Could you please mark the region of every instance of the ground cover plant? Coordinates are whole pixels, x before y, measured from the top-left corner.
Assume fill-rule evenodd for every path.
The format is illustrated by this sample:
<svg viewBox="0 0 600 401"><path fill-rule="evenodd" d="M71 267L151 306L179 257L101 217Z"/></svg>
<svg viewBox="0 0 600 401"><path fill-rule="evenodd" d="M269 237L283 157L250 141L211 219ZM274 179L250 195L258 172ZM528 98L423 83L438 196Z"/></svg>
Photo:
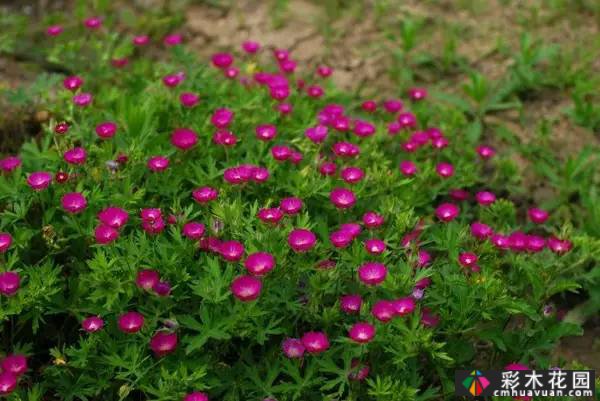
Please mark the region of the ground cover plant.
<svg viewBox="0 0 600 401"><path fill-rule="evenodd" d="M466 101L411 84L398 89L396 97L358 98L331 85L333 69L324 64L302 75L292 50L266 48L251 39L206 60L195 58L178 32L152 35L122 30L117 18L89 15L76 22L46 25L38 43L46 60L65 61L69 73L40 78L35 98L50 114L40 137L27 141L18 153L2 156L0 187L2 272L0 276L1 359L0 392L13 400L138 400L299 400L427 400L453 397L453 370L465 367L552 367L552 349L563 336L582 334L580 322L566 321L557 303L565 294L597 282L596 262L600 253L596 227L583 217L577 227L562 208L576 192L593 204L589 189L597 180L585 154L557 173L550 157L537 165L564 193L549 207L512 201L522 194L509 153L488 144L482 135L486 114L508 107L506 94L474 72L465 87ZM523 37L521 60L515 68L519 89L538 79L533 64L548 51L531 51L532 43ZM582 124L593 124L593 113L578 105ZM404 26L405 50L411 50L411 26ZM597 289L586 306L595 310ZM534 146L526 149L533 155L541 151Z"/></svg>

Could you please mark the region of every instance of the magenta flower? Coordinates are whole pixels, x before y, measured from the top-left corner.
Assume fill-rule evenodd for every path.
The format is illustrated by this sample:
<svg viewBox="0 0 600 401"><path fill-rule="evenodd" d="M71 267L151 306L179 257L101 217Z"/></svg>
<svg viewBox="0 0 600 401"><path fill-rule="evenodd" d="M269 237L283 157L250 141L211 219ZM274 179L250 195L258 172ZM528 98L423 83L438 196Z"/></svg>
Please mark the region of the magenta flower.
<svg viewBox="0 0 600 401"><path fill-rule="evenodd" d="M354 238L355 238L361 233L362 229L362 227L357 223L345 223L340 226L340 231L346 232Z"/></svg>
<svg viewBox="0 0 600 401"><path fill-rule="evenodd" d="M333 246L337 248L345 248L352 242L354 238L349 232L341 230L331 233L329 239Z"/></svg>
<svg viewBox="0 0 600 401"><path fill-rule="evenodd" d="M188 394L184 397L183 401L209 401L209 398L207 394L202 392L193 392Z"/></svg>
<svg viewBox="0 0 600 401"><path fill-rule="evenodd" d="M82 212L87 206L87 201L83 194L76 192L67 193L61 197L61 205L64 210L69 213L76 214Z"/></svg>
<svg viewBox="0 0 600 401"><path fill-rule="evenodd" d="M312 354L316 354L324 352L329 348L330 344L328 338L326 334L322 332L308 332L303 335L301 340L307 352Z"/></svg>
<svg viewBox="0 0 600 401"><path fill-rule="evenodd" d="M112 138L115 134L117 130L117 124L113 122L104 122L102 123L97 125L95 129L97 135L102 139L107 139Z"/></svg>
<svg viewBox="0 0 600 401"><path fill-rule="evenodd" d="M167 169L168 168L170 163L168 158L161 156L156 156L152 157L148 160L147 165L148 169L154 172L161 172Z"/></svg>
<svg viewBox="0 0 600 401"><path fill-rule="evenodd" d="M296 165L300 163L303 159L303 157L302 153L296 151L292 151L292 152L289 159L291 163Z"/></svg>
<svg viewBox="0 0 600 401"><path fill-rule="evenodd" d="M383 102L383 106L387 113L394 114L398 112L403 109L403 104L400 100L396 99L388 99L390 100L386 100Z"/></svg>
<svg viewBox="0 0 600 401"><path fill-rule="evenodd" d="M546 222L549 217L549 213L546 211L542 209L536 208L532 208L528 210L528 216L531 221L536 224L542 224Z"/></svg>
<svg viewBox="0 0 600 401"><path fill-rule="evenodd" d="M376 319L384 323L390 321L396 314L393 303L387 300L380 300L374 304L372 308L371 313Z"/></svg>
<svg viewBox="0 0 600 401"><path fill-rule="evenodd" d="M278 208L263 208L258 211L257 216L260 220L266 223L277 224L283 217L283 212Z"/></svg>
<svg viewBox="0 0 600 401"><path fill-rule="evenodd" d="M83 92L73 96L72 100L75 105L81 107L85 107L89 105L92 102L93 98L92 94L84 92Z"/></svg>
<svg viewBox="0 0 600 401"><path fill-rule="evenodd" d="M471 224L471 234L476 238L482 240L489 238L493 233L493 232L492 228L487 225L477 221L476 221Z"/></svg>
<svg viewBox="0 0 600 401"><path fill-rule="evenodd" d="M526 245L527 251L537 253L537 252L541 252L546 246L546 242L545 238L535 235L528 235L527 237L527 241Z"/></svg>
<svg viewBox="0 0 600 401"><path fill-rule="evenodd" d="M226 78L231 79L232 79L236 78L239 74L239 69L235 67L228 67L223 70L223 74Z"/></svg>
<svg viewBox="0 0 600 401"><path fill-rule="evenodd" d="M410 137L410 141L411 141L421 146L425 145L430 139L430 136L428 132L424 131L415 131Z"/></svg>
<svg viewBox="0 0 600 401"><path fill-rule="evenodd" d="M507 250L510 246L510 242L508 237L504 235L497 233L493 234L489 237L490 242L497 248L503 250Z"/></svg>
<svg viewBox="0 0 600 401"><path fill-rule="evenodd" d="M293 229L288 236L288 244L295 252L300 253L307 252L315 246L316 242L316 235L309 230L305 229Z"/></svg>
<svg viewBox="0 0 600 401"><path fill-rule="evenodd" d="M158 208L145 208L140 211L140 216L143 221L150 221L148 222L155 221L161 219L162 219L162 211Z"/></svg>
<svg viewBox="0 0 600 401"><path fill-rule="evenodd" d="M0 294L8 297L13 296L17 292L20 287L20 275L16 272L11 271L8 271L0 273Z"/></svg>
<svg viewBox="0 0 600 401"><path fill-rule="evenodd" d="M450 197L454 200L457 201L463 201L468 200L470 196L469 192L463 189L451 189L449 192Z"/></svg>
<svg viewBox="0 0 600 401"><path fill-rule="evenodd" d="M0 396L7 395L11 393L16 389L17 385L17 377L11 373L2 371L4 372L0 372Z"/></svg>
<svg viewBox="0 0 600 401"><path fill-rule="evenodd" d="M168 47L176 46L177 45L181 44L183 40L183 36L180 34L170 34L166 36L165 36L163 40L163 44Z"/></svg>
<svg viewBox="0 0 600 401"><path fill-rule="evenodd" d="M354 294L345 295L340 298L340 307L342 311L348 314L352 314L359 313L361 308L362 303L362 299L360 295Z"/></svg>
<svg viewBox="0 0 600 401"><path fill-rule="evenodd" d="M78 76L67 76L63 81L63 87L68 90L74 92L82 86L84 82L82 78Z"/></svg>
<svg viewBox="0 0 600 401"><path fill-rule="evenodd" d="M406 297L404 298L400 298L391 302L394 308L396 316L404 316L413 312L416 305L414 299L410 297Z"/></svg>
<svg viewBox="0 0 600 401"><path fill-rule="evenodd" d="M427 90L423 88L415 88L417 87L409 89L408 93L409 97L412 101L420 101L426 98L427 96Z"/></svg>
<svg viewBox="0 0 600 401"><path fill-rule="evenodd" d="M349 330L348 334L351 339L356 342L362 344L370 342L374 337L376 333L376 330L374 326L368 323L364 322L358 322L353 325Z"/></svg>
<svg viewBox="0 0 600 401"><path fill-rule="evenodd" d="M355 381L362 381L368 377L370 370L369 365L363 364L357 359L353 359L351 362L351 370L348 374L348 379Z"/></svg>
<svg viewBox="0 0 600 401"><path fill-rule="evenodd" d="M59 25L54 25L47 27L46 32L47 35L51 37L54 37L60 35L63 31L63 27Z"/></svg>
<svg viewBox="0 0 600 401"><path fill-rule="evenodd" d="M407 160L405 160L400 162L399 169L401 173L405 176L409 177L415 175L417 172L417 167L414 162Z"/></svg>
<svg viewBox="0 0 600 401"><path fill-rule="evenodd" d="M96 242L99 244L104 245L108 244L116 240L119 236L119 232L115 228L105 225L99 225L95 230L94 234Z"/></svg>
<svg viewBox="0 0 600 401"><path fill-rule="evenodd" d="M210 187L202 187L197 189L192 192L192 196L195 201L200 204L205 204L212 201L216 200L218 197L218 190L214 188Z"/></svg>
<svg viewBox="0 0 600 401"><path fill-rule="evenodd" d="M328 130L327 126L323 125L315 125L317 126L307 128L305 131L305 136L314 143L317 144L321 143L327 138L328 134Z"/></svg>
<svg viewBox="0 0 600 401"><path fill-rule="evenodd" d="M93 333L101 330L104 326L104 321L98 316L90 316L83 320L81 325L83 330L89 333Z"/></svg>
<svg viewBox="0 0 600 401"><path fill-rule="evenodd" d="M384 216L372 211L368 211L363 215L362 219L363 223L367 228L372 229L377 228L384 224L385 221Z"/></svg>
<svg viewBox="0 0 600 401"><path fill-rule="evenodd" d="M234 146L237 142L237 138L232 132L223 130L217 130L213 135L212 140L215 144L229 147Z"/></svg>
<svg viewBox="0 0 600 401"><path fill-rule="evenodd" d="M388 271L385 265L381 263L375 262L366 262L358 268L358 273L360 281L367 285L379 285L384 281L387 276Z"/></svg>
<svg viewBox="0 0 600 401"><path fill-rule="evenodd" d="M238 277L234 279L231 285L231 291L236 298L243 302L248 302L256 300L259 296L261 292L262 288L262 282L254 276L244 275Z"/></svg>
<svg viewBox="0 0 600 401"><path fill-rule="evenodd" d="M333 145L332 149L335 154L340 157L357 157L360 153L360 149L357 145L347 142L338 142Z"/></svg>
<svg viewBox="0 0 600 401"><path fill-rule="evenodd" d="M20 158L15 156L9 156L5 158L0 160L0 170L4 171L5 172L11 172L21 166L22 162Z"/></svg>
<svg viewBox="0 0 600 401"><path fill-rule="evenodd" d="M530 368L526 365L519 363L510 363L504 367L504 370L513 371L529 370Z"/></svg>
<svg viewBox="0 0 600 401"><path fill-rule="evenodd" d="M349 184L354 184L359 182L363 179L365 175L364 171L360 168L356 167L350 167L343 168L340 175L345 182Z"/></svg>
<svg viewBox="0 0 600 401"><path fill-rule="evenodd" d="M431 144L434 149L442 149L448 146L449 142L447 138L443 137L440 137L436 138L432 138L431 140Z"/></svg>
<svg viewBox="0 0 600 401"><path fill-rule="evenodd" d="M275 125L269 124L264 124L262 125L258 125L255 130L257 139L264 141L269 141L275 138L277 134L277 129Z"/></svg>
<svg viewBox="0 0 600 401"><path fill-rule="evenodd" d="M91 17L86 19L85 18L84 23L85 27L91 30L99 29L102 25L102 18L98 17Z"/></svg>
<svg viewBox="0 0 600 401"><path fill-rule="evenodd" d="M66 151L63 155L63 158L67 163L75 165L82 165L85 163L87 156L85 149L81 147L76 147Z"/></svg>
<svg viewBox="0 0 600 401"><path fill-rule="evenodd" d="M123 209L116 207L109 207L104 209L98 213L98 218L103 225L114 228L120 228L126 224L128 220L129 216L127 212Z"/></svg>
<svg viewBox="0 0 600 401"><path fill-rule="evenodd" d="M122 57L124 58L115 58L111 60L111 65L116 68L123 68L129 64L129 59L126 57Z"/></svg>
<svg viewBox="0 0 600 401"><path fill-rule="evenodd" d="M178 343L178 338L176 333L169 333L160 331L153 335L150 341L150 347L154 353L156 357L162 357L171 353L175 351Z"/></svg>
<svg viewBox="0 0 600 401"><path fill-rule="evenodd" d="M8 233L2 232L0 232L0 253L4 253L9 249L12 244L13 240L12 236Z"/></svg>
<svg viewBox="0 0 600 401"><path fill-rule="evenodd" d="M365 250L369 253L373 255L379 255L386 251L386 247L385 242L379 239L375 239L373 238L365 241L364 244Z"/></svg>
<svg viewBox="0 0 600 401"><path fill-rule="evenodd" d="M140 270L137 274L135 282L137 287L141 289L148 290L152 289L160 280L159 273L155 270L149 269Z"/></svg>
<svg viewBox="0 0 600 401"><path fill-rule="evenodd" d="M232 55L229 53L216 53L211 57L211 61L214 66L220 69L224 69L231 66L234 60Z"/></svg>
<svg viewBox="0 0 600 401"><path fill-rule="evenodd" d="M260 49L260 44L257 42L249 40L242 42L242 47L243 51L249 54L253 54L257 53Z"/></svg>
<svg viewBox="0 0 600 401"><path fill-rule="evenodd" d="M303 206L303 203L301 199L296 197L288 197L290 198L285 198L280 201L280 205L279 207L281 211L288 215L294 215L300 212Z"/></svg>
<svg viewBox="0 0 600 401"><path fill-rule="evenodd" d="M27 359L24 355L18 354L12 354L6 356L2 361L0 365L2 371L11 373L15 376L18 377L25 373L28 368Z"/></svg>
<svg viewBox="0 0 600 401"><path fill-rule="evenodd" d="M289 74L293 73L296 69L297 68L297 64L294 60L288 59L287 59L280 62L279 63L280 70L284 73Z"/></svg>
<svg viewBox="0 0 600 401"><path fill-rule="evenodd" d="M323 65L319 65L321 66L318 66L316 71L319 76L323 78L329 77L333 73L333 69L331 67Z"/></svg>
<svg viewBox="0 0 600 401"><path fill-rule="evenodd" d="M336 174L337 168L336 164L333 162L323 162L319 167L319 172L324 176L332 176Z"/></svg>
<svg viewBox="0 0 600 401"><path fill-rule="evenodd" d="M573 245L569 240L562 240L556 237L552 236L553 237L548 238L547 243L549 249L553 252L559 254L563 254L571 250Z"/></svg>
<svg viewBox="0 0 600 401"><path fill-rule="evenodd" d="M232 262L236 262L241 260L245 251L244 245L238 241L231 240L225 241L221 243L219 251L220 255L227 261Z"/></svg>
<svg viewBox="0 0 600 401"><path fill-rule="evenodd" d="M276 145L271 148L271 153L274 159L278 161L283 161L287 160L292 156L293 150L290 148L286 146L282 145Z"/></svg>
<svg viewBox="0 0 600 401"><path fill-rule="evenodd" d="M188 92L184 92L179 95L180 102L184 107L189 108L195 107L199 102L200 99L198 95L194 93Z"/></svg>
<svg viewBox="0 0 600 401"><path fill-rule="evenodd" d="M228 127L232 122L234 117L234 113L230 109L224 108L219 109L215 110L211 117L211 122L216 128L220 129L224 129Z"/></svg>
<svg viewBox="0 0 600 401"><path fill-rule="evenodd" d="M421 311L421 321L420 319L421 324L425 327L431 328L436 326L439 324L440 318L438 315L433 314L429 308L425 307L423 307Z"/></svg>
<svg viewBox="0 0 600 401"><path fill-rule="evenodd" d="M283 115L287 115L292 113L293 109L293 107L291 104L287 103L278 103L276 107L279 112Z"/></svg>
<svg viewBox="0 0 600 401"><path fill-rule="evenodd" d="M369 113L372 113L376 111L377 109L377 104L375 101L371 100L366 100L368 101L364 101L361 105L361 108L365 111Z"/></svg>
<svg viewBox="0 0 600 401"><path fill-rule="evenodd" d="M413 113L407 112L403 113L399 113L397 120L401 127L402 128L412 128L416 127L416 117Z"/></svg>
<svg viewBox="0 0 600 401"><path fill-rule="evenodd" d="M511 233L508 237L509 244L509 248L513 251L518 252L526 251L527 249L528 237L525 233L518 231Z"/></svg>
<svg viewBox="0 0 600 401"><path fill-rule="evenodd" d="M282 342L282 350L285 356L291 359L297 359L302 358L305 352L305 347L303 343L300 339L292 338L288 338Z"/></svg>
<svg viewBox="0 0 600 401"><path fill-rule="evenodd" d="M350 190L345 188L334 188L330 193L330 200L336 208L342 209L346 209L350 208L354 206L356 202L356 198L354 193Z"/></svg>
<svg viewBox="0 0 600 401"><path fill-rule="evenodd" d="M185 224L182 229L182 232L184 236L190 239L197 240L203 236L205 232L205 227L203 223L192 221Z"/></svg>
<svg viewBox="0 0 600 401"><path fill-rule="evenodd" d="M60 122L55 125L54 130L55 133L61 135L67 133L70 127L69 127L68 123L64 122Z"/></svg>
<svg viewBox="0 0 600 401"><path fill-rule="evenodd" d="M198 137L195 131L185 128L179 128L174 130L171 136L171 144L177 148L181 150L189 150L198 143Z"/></svg>
<svg viewBox="0 0 600 401"><path fill-rule="evenodd" d="M153 285L152 289L156 294L156 295L164 297L170 295L171 291L171 286L169 282L163 281L158 281Z"/></svg>
<svg viewBox="0 0 600 401"><path fill-rule="evenodd" d="M354 121L354 127L353 131L356 136L364 138L364 137L368 137L374 135L376 131L376 127L373 124L366 121L360 120L358 119Z"/></svg>
<svg viewBox="0 0 600 401"><path fill-rule="evenodd" d="M417 267L421 268L425 267L429 265L431 261L431 255L425 250L422 249L418 251L417 260Z"/></svg>
<svg viewBox="0 0 600 401"><path fill-rule="evenodd" d="M496 201L496 197L492 192L486 191L481 191L476 193L475 197L477 202L482 206L486 206L490 205Z"/></svg>
<svg viewBox="0 0 600 401"><path fill-rule="evenodd" d="M464 252L459 254L458 260L460 264L464 267L470 267L475 264L477 263L478 259L477 255L473 253L469 252Z"/></svg>
<svg viewBox="0 0 600 401"><path fill-rule="evenodd" d="M261 183L267 181L270 176L269 172L266 168L262 167L254 167L252 171L252 175L251 179L255 182L257 183Z"/></svg>
<svg viewBox="0 0 600 401"><path fill-rule="evenodd" d="M118 327L122 332L130 334L140 331L144 324L145 319L143 315L134 311L123 313L118 319Z"/></svg>
<svg viewBox="0 0 600 401"><path fill-rule="evenodd" d="M289 56L289 51L285 49L275 49L273 52L273 54L277 61L281 61L286 60Z"/></svg>
<svg viewBox="0 0 600 401"><path fill-rule="evenodd" d="M50 184L52 180L52 175L47 172L35 172L28 175L27 182L30 187L31 188L36 191L40 191L46 189Z"/></svg>
<svg viewBox="0 0 600 401"><path fill-rule="evenodd" d="M162 78L162 81L165 86L169 88L173 88L177 86L182 82L183 82L185 78L185 73L184 75L181 71L180 73L171 74L167 75Z"/></svg>
<svg viewBox="0 0 600 401"><path fill-rule="evenodd" d="M449 222L455 219L459 215L460 211L459 207L454 204L450 203L443 203L436 209L435 213L438 219L444 222Z"/></svg>
<svg viewBox="0 0 600 401"><path fill-rule="evenodd" d="M489 146L483 145L479 145L481 146L477 146L476 151L481 158L484 159L488 159L494 156L496 152L495 149Z"/></svg>
<svg viewBox="0 0 600 401"><path fill-rule="evenodd" d="M137 35L132 38L132 44L136 46L142 46L147 45L150 41L150 37L147 35Z"/></svg>
<svg viewBox="0 0 600 401"><path fill-rule="evenodd" d="M276 263L274 256L269 253L265 252L256 252L249 255L245 261L244 265L248 272L253 275L258 276L266 275L268 273L274 268Z"/></svg>
<svg viewBox="0 0 600 401"><path fill-rule="evenodd" d="M323 88L317 85L312 85L307 88L307 93L309 97L315 98L319 98L323 96L324 95L324 91Z"/></svg>
<svg viewBox="0 0 600 401"><path fill-rule="evenodd" d="M439 176L443 178L448 178L454 175L454 168L452 164L443 162L439 163L436 167L436 171Z"/></svg>

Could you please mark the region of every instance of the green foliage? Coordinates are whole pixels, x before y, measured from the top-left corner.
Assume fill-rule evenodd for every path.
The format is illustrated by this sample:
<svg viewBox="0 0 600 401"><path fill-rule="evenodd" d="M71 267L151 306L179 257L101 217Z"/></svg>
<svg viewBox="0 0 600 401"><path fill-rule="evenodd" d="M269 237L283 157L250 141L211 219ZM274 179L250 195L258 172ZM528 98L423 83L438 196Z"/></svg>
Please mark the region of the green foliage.
<svg viewBox="0 0 600 401"><path fill-rule="evenodd" d="M0 177L0 231L12 233L15 243L2 257L1 270L19 272L23 286L14 297L0 297L0 341L3 353L22 352L29 357L31 369L8 400L179 400L190 390L208 391L212 399L228 400L276 398L280 400L427 400L453 396L453 370L466 367L499 368L516 360L541 368L552 366L552 350L562 337L582 334L580 323L545 315L543 307L584 288L590 294L584 314L597 313L600 251L597 150L591 147L563 163L540 145L522 146L506 128L493 127L495 134L535 161L534 169L558 194L543 206L553 212L549 223L535 227L524 219L523 203L511 197L524 192L516 165L504 155L482 162L474 150L490 134L486 116L507 109L520 108L522 92L547 87L543 65L556 57L556 47L541 45L525 34L508 77L497 82L471 70L460 95L438 91L424 103L410 103L421 128L439 126L451 142L442 152L426 147L410 155L397 151L408 135L390 136L384 131L391 118L382 111L369 116L356 107L357 99L329 87L324 99L313 99L294 89L288 100L295 106L291 117L275 113L276 102L262 88L228 80L180 46L163 52L159 60L129 44L130 38L112 29L82 35L82 27L69 26L62 40L44 39L37 44L49 61L61 62L85 73L85 90L94 93L93 106L76 110L57 76L40 76L30 88L6 92L13 105L38 104L52 112L52 120L43 126L43 135L24 144L19 154L24 166ZM266 251L277 259L277 266L264 280L260 299L250 303L239 302L229 292L233 278L245 272L241 263L228 263L216 254L198 250L198 243L182 236L182 224L192 220L204 222L209 236L242 241L247 253ZM446 70L466 68L450 37L441 56L418 51L421 20L405 19L401 25L395 51L397 82L412 84L414 65ZM343 140L361 144L360 158L337 163L362 167L367 178L351 187L359 199L355 208L338 211L328 202L331 189L346 185L337 177L324 177L317 172L322 153L331 156L331 143ZM502 251L470 235L469 224L478 219L504 234L518 230L572 239L575 248L562 256L545 249L538 253ZM325 104L342 103L350 115L374 122L378 132L372 137L358 140L351 132L331 132L324 145L314 145L302 135ZM432 214L453 188L494 191L501 199L486 208L464 201L459 219L443 225ZM432 283L413 313L385 324L375 321L369 310L377 300L409 296L418 282L428 277ZM387 222L379 229L367 232L345 249L332 248L327 236L343 223L358 220L369 209L384 215ZM283 357L281 341L311 330L326 331L332 344L327 352L297 360ZM131 218L116 241L103 247L93 240L98 212L111 204L127 209ZM277 143L286 144L304 154L300 165L277 163L270 155L270 145L254 139L255 126L266 123L278 125ZM211 113L222 106L232 109L236 116L230 129L239 137L239 144L227 150L212 143ZM267 183L232 186L222 182L224 169L244 162L264 166L272 173ZM274 207L286 196L298 196L305 202L301 212L272 227L256 219L259 208ZM151 267L172 284L171 296L159 297L134 285L137 272ZM158 235L150 235L140 228L139 210L154 206L177 219ZM367 287L356 278L357 267L369 260L379 260L389 267L389 276L380 287ZM178 333L180 343L175 353L158 359L147 346L152 335L168 327ZM72 179L36 193L27 186L25 177L35 170L66 171ZM309 253L297 254L287 245L288 233L295 227L310 228L320 240ZM358 319L375 323L378 335L369 344L357 345L348 339L347 328ZM168 143L172 130L184 126L199 133L199 145L180 153ZM116 322L120 313L136 309L147 319L141 332L129 336L119 331ZM60 206L61 195L75 190L84 194L89 204L82 214L68 215ZM339 296L358 292L366 301L358 317L340 312ZM219 199L204 206L194 203L191 190L204 185L219 187ZM75 146L84 146L89 154L85 166L67 165L62 152ZM119 123L115 138L103 141L94 136L94 126L106 119ZM470 273L460 266L457 255L467 250L479 256L480 273ZM368 255L361 240L371 237L384 239L388 248L382 256ZM98 333L84 333L79 323L89 315L100 315L107 325ZM166 155L172 164L165 172L151 174L146 165L149 156ZM183 91L199 92L202 102L194 109L184 109L177 98ZM176 89L165 88L160 78L178 70L186 73L186 80ZM420 172L412 178L401 177L396 166L407 158L417 162ZM571 115L586 126L595 126L593 111L577 110L577 102ZM364 382L350 380L356 360L371 367ZM435 173L436 164L451 161L457 173L444 180ZM402 246L402 240L420 223L424 226L417 245ZM427 250L434 258L427 268L417 268L417 249ZM54 123L65 120L72 125L67 135L54 135ZM114 57L129 57L131 63L123 70L109 66ZM423 323L425 308L441 320L433 328ZM159 37L173 21L168 19L148 30ZM123 152L129 160L112 170L106 165ZM324 258L338 262L334 270L315 268ZM106 20L107 28L133 19L126 15ZM98 11L109 9L109 1L94 2ZM280 0L273 5L283 13L288 2ZM377 2L382 18L390 4ZM239 56L241 72L252 63ZM85 2L79 2L78 15L85 15Z"/></svg>

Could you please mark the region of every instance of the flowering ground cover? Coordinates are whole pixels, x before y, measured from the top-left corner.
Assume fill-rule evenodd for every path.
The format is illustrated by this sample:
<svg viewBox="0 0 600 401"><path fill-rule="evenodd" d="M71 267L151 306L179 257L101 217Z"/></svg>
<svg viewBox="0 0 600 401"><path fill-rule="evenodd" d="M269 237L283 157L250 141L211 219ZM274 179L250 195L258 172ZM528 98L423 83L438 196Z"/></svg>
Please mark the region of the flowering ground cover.
<svg viewBox="0 0 600 401"><path fill-rule="evenodd" d="M361 96L337 88L332 80L337 71L328 64L302 65L288 47L269 47L251 37L199 59L173 20L144 22L105 7L79 8L78 21L52 14L32 36L42 60L65 66L64 74L41 75L29 89L7 91L8 99L42 107L41 133L1 157L0 198L0 395L12 400L420 400L453 398L454 369L510 367L514 369L582 366L577 362L558 359L553 351L563 337L581 335L586 317L598 312L598 227L596 143L562 165L554 163L545 144L498 146L496 136L486 135L489 114L511 107L510 98L499 98L481 74L471 73L463 99L411 79L394 87L394 95ZM529 152L529 160L548 177L558 195L540 205L528 197L514 160L514 149ZM572 315L572 293L582 302ZM510 143L511 135L498 129L497 136ZM538 67L526 60L532 74Z"/></svg>

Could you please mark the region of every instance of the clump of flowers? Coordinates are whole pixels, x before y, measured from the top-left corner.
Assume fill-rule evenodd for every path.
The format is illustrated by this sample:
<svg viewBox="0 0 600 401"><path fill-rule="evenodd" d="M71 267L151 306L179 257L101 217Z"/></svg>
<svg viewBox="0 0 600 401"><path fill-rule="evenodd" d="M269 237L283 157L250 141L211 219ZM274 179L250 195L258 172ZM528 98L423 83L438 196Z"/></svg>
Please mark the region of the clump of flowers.
<svg viewBox="0 0 600 401"><path fill-rule="evenodd" d="M0 183L7 193L0 198L0 294L1 344L15 348L1 351L0 396L17 392L18 399L153 399L199 401L226 399L337 399L388 400L384 394L423 398L442 396L440 384L452 383L453 370L492 360L497 368L517 360L542 368L546 362L542 355L563 335L577 333L578 327L543 311L557 293L574 288L592 256L590 243L561 226L561 213L530 204L523 213L514 206L503 169L496 169L501 151L464 135L470 116L430 98L427 87L412 86L389 98L352 99L336 90L328 80L336 70L324 64L306 69L289 49L270 50L249 39L236 50L218 52L200 64L181 45L188 39L176 32L162 37L142 33L126 36L122 55L113 46L121 36L108 18L90 17L73 29L60 25L46 27L48 46L68 46L68 36L84 33L106 66L90 65L59 83L51 120L44 128L48 150L29 145L20 155L2 155ZM147 48L164 47L161 61L148 57ZM257 64L265 52L270 63Z"/></svg>

